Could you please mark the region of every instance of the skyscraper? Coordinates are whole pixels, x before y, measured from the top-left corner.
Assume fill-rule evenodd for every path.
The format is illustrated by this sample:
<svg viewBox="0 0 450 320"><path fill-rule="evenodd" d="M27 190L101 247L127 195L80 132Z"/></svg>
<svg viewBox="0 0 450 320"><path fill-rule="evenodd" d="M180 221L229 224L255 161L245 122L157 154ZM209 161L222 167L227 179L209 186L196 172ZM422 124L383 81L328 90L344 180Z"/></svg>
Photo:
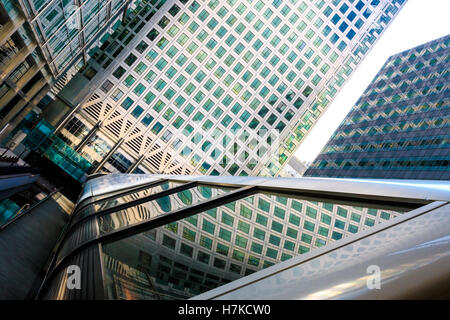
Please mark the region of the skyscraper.
<svg viewBox="0 0 450 320"><path fill-rule="evenodd" d="M40 101L51 88L56 92L69 80L71 75L78 71L88 60L90 51L101 43L101 38L114 23L126 16L129 0L93 0L83 1L73 0L69 1L57 0L46 1L38 0L0 0L0 7L0 142L9 134L31 110L38 110L37 106Z"/></svg>
<svg viewBox="0 0 450 320"><path fill-rule="evenodd" d="M368 87L317 158L307 171L304 176L337 177L384 178L450 180L450 145L449 78L450 36L446 36L390 57Z"/></svg>
<svg viewBox="0 0 450 320"><path fill-rule="evenodd" d="M377 39L403 6L404 1L323 1L260 1L190 1L166 1L157 11L149 1L130 18L128 24L120 27L104 44L85 68L60 92L52 110L63 111L48 117L50 131L56 127L55 138L63 141L69 150L75 151L85 165L79 166L81 170L112 172L159 172L179 174L276 175Z"/></svg>

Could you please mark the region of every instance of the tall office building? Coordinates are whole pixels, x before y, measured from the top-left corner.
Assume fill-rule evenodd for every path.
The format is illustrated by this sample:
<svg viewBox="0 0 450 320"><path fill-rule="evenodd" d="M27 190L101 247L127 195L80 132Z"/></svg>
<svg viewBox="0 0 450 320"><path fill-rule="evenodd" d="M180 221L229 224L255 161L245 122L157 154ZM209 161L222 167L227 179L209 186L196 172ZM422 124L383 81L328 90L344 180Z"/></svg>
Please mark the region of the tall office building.
<svg viewBox="0 0 450 320"><path fill-rule="evenodd" d="M63 168L70 166L79 178L83 172L159 172L179 174L276 175L351 74L404 4L402 0L384 1L323 1L273 1L249 0L207 1L167 1L155 11L155 1L149 1L108 39L85 68L59 94L60 99L50 108L59 112L50 116L41 124L42 132L55 130L54 139L44 145L55 145Z"/></svg>
<svg viewBox="0 0 450 320"><path fill-rule="evenodd" d="M450 144L449 79L450 36L446 36L395 55L389 58L314 162L304 176L337 177L382 178L450 180Z"/></svg>
<svg viewBox="0 0 450 320"><path fill-rule="evenodd" d="M125 17L127 10L131 11L135 5L129 6L129 0L71 0L67 1L59 0L0 0L0 141L4 140L8 135L32 109L39 111L38 104L45 95L52 87L55 93L69 80L71 75L78 71L88 60L90 51L101 44L103 35L118 21Z"/></svg>

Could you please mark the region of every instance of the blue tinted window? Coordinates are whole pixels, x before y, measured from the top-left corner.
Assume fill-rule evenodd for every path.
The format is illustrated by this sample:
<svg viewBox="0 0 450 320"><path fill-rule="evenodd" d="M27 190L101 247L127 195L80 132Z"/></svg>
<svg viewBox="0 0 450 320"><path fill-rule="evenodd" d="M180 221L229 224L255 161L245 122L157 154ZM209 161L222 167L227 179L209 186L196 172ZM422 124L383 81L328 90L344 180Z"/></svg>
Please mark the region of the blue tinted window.
<svg viewBox="0 0 450 320"><path fill-rule="evenodd" d="M364 7L364 3L361 1L359 1L356 6L356 9L360 11L362 11L360 10Z"/></svg>
<svg viewBox="0 0 450 320"><path fill-rule="evenodd" d="M348 9L349 8L347 4L344 3L340 8L339 10L343 13L345 13Z"/></svg>
<svg viewBox="0 0 450 320"><path fill-rule="evenodd" d="M338 48L341 52L342 51L346 48L347 44L343 41L341 41L338 46Z"/></svg>
<svg viewBox="0 0 450 320"><path fill-rule="evenodd" d="M339 30L342 32L343 32L347 29L348 25L345 21L339 26Z"/></svg>
<svg viewBox="0 0 450 320"><path fill-rule="evenodd" d="M336 240L338 240L342 238L342 234L338 232L336 232L334 231L332 235L332 238Z"/></svg>
<svg viewBox="0 0 450 320"><path fill-rule="evenodd" d="M354 30L352 28L347 34L347 38L350 40L352 40L355 34L356 34Z"/></svg>
<svg viewBox="0 0 450 320"><path fill-rule="evenodd" d="M132 112L131 114L136 118L137 118L141 115L144 110L144 109L139 106L136 106L136 107Z"/></svg>
<svg viewBox="0 0 450 320"><path fill-rule="evenodd" d="M339 38L337 34L335 32L330 39L330 40L333 44L336 43L336 42Z"/></svg>
<svg viewBox="0 0 450 320"><path fill-rule="evenodd" d="M355 23L355 25L359 30L363 24L363 21L361 19L357 19L359 20Z"/></svg>
<svg viewBox="0 0 450 320"><path fill-rule="evenodd" d="M297 48L299 51L303 50L303 49L306 45L306 44L302 39L297 46Z"/></svg>
<svg viewBox="0 0 450 320"><path fill-rule="evenodd" d="M363 17L368 18L372 12L370 9L366 9L363 14Z"/></svg>
<svg viewBox="0 0 450 320"><path fill-rule="evenodd" d="M337 22L339 22L340 18L338 14L336 14L332 17L332 21L336 26Z"/></svg>
<svg viewBox="0 0 450 320"><path fill-rule="evenodd" d="M147 114L141 121L141 123L145 125L146 126L147 126L155 119L149 114Z"/></svg>
<svg viewBox="0 0 450 320"><path fill-rule="evenodd" d="M207 171L211 166L211 165L206 162L205 161L202 165L202 168Z"/></svg>
<svg viewBox="0 0 450 320"><path fill-rule="evenodd" d="M331 28L329 26L325 26L322 33L323 33L324 36L329 36L327 35L331 32Z"/></svg>
<svg viewBox="0 0 450 320"><path fill-rule="evenodd" d="M182 151L181 154L182 156L186 156L190 154L192 151L192 149L186 146L185 147Z"/></svg>
<svg viewBox="0 0 450 320"><path fill-rule="evenodd" d="M151 130L154 134L157 134L163 129L163 125L159 122L157 122L153 127Z"/></svg>
<svg viewBox="0 0 450 320"><path fill-rule="evenodd" d="M127 97L122 103L121 106L126 110L130 109L129 108L134 102L131 98Z"/></svg>
<svg viewBox="0 0 450 320"><path fill-rule="evenodd" d="M212 39L211 38L207 44L207 47L210 49L212 49L216 46L217 42L216 40Z"/></svg>
<svg viewBox="0 0 450 320"><path fill-rule="evenodd" d="M131 173L138 174L145 174L145 172L139 168L137 168Z"/></svg>
<svg viewBox="0 0 450 320"><path fill-rule="evenodd" d="M332 10L330 6L327 6L324 11L325 16L329 17L328 16L332 13Z"/></svg>
<svg viewBox="0 0 450 320"><path fill-rule="evenodd" d="M347 19L348 17L349 21L353 21L356 16L356 13L353 11L352 11L348 14Z"/></svg>
<svg viewBox="0 0 450 320"><path fill-rule="evenodd" d="M273 6L277 8L279 7L279 5L283 2L280 0L274 0L272 3Z"/></svg>
<svg viewBox="0 0 450 320"><path fill-rule="evenodd" d="M391 17L387 16L383 16L379 19L386 24L388 24L391 19Z"/></svg>
<svg viewBox="0 0 450 320"><path fill-rule="evenodd" d="M121 172L124 173L127 171L127 170L131 165L132 164L130 160L125 157L124 155L119 152L117 152L113 154L109 160L108 158L108 162Z"/></svg>

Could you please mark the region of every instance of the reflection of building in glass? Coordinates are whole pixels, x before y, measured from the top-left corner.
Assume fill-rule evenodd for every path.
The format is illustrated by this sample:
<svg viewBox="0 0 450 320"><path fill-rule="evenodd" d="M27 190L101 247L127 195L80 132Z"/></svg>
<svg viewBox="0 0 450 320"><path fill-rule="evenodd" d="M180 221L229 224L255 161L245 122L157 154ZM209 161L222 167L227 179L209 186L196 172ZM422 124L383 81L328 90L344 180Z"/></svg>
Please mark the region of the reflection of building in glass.
<svg viewBox="0 0 450 320"><path fill-rule="evenodd" d="M54 103L54 109L68 111L77 109L68 116L62 112L46 119L57 128L55 134L91 164L90 172L161 172L181 174L276 175L377 39L403 6L403 1L320 1L313 3L302 1L212 1L202 2L187 0L166 2L157 12L148 4L140 7L126 25L121 26L103 45L83 72L69 83L58 95L61 100Z"/></svg>
<svg viewBox="0 0 450 320"><path fill-rule="evenodd" d="M103 247L105 260L114 259L125 267L133 267L147 273L156 286L155 291L161 295L173 293L180 297L188 297L213 288L297 255L325 245L342 237L359 231L396 216L397 212L340 205L273 196L266 194L258 194L207 211L201 214L193 216ZM172 203L181 202L187 204L179 193L170 198ZM196 190L182 191L195 197ZM105 272L113 274L115 270L106 268ZM124 252L134 252L134 258L129 254L125 257ZM150 261L147 265L142 260L144 256ZM203 187L204 192L211 192L208 187ZM127 214L131 215L131 210L127 208ZM120 285L113 283L117 290ZM112 294L110 298L120 298Z"/></svg>
<svg viewBox="0 0 450 320"><path fill-rule="evenodd" d="M450 180L450 150L449 71L450 35L392 56L388 60L311 166L306 172L305 176L338 177L402 178L414 179Z"/></svg>
<svg viewBox="0 0 450 320"><path fill-rule="evenodd" d="M285 165L281 171L280 170L279 176L284 177L302 177L305 172L308 168L310 164L310 162L306 162L298 159L299 158L293 157L292 157L289 162L289 163Z"/></svg>
<svg viewBox="0 0 450 320"><path fill-rule="evenodd" d="M39 112L37 105L51 87L55 93L85 64L87 60L106 39L103 35L111 28L117 28L129 1L117 0L92 0L82 1L72 0L68 1L58 0L43 1L37 0L0 0L0 128L5 129L0 132L0 141L4 139L24 118L32 110Z"/></svg>
<svg viewBox="0 0 450 320"><path fill-rule="evenodd" d="M296 191L311 183L299 180L283 179L262 181L260 177L240 180L207 177L197 182L195 177L167 176L173 180L165 180L165 176L148 176L136 175L136 183L128 183L127 188L119 185L122 175L91 180L92 184L86 186L58 254L56 261L62 265L79 261L82 251L72 251L82 245L82 250L100 248L98 259L102 258L102 283L107 299L177 299L191 297L289 259L335 242L401 215L406 210L419 206L418 203L406 206L400 203L376 201L376 196L367 202L348 195L340 200L334 195L311 191ZM53 294L64 287L64 273L56 270L53 284L47 293L46 298L64 298ZM94 195L103 188L102 183L111 191L99 196ZM356 188L352 183L348 183L341 189ZM116 187L119 191L109 184L119 182ZM264 185L273 184L266 189L260 185Z"/></svg>

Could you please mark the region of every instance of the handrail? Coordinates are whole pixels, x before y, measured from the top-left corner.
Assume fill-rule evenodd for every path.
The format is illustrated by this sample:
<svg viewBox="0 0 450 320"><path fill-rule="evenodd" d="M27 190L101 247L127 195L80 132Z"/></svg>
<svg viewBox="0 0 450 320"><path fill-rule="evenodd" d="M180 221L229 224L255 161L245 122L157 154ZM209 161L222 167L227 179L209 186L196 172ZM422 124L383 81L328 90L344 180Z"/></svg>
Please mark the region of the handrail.
<svg viewBox="0 0 450 320"><path fill-rule="evenodd" d="M26 210L25 211L29 208L30 208L30 203L27 203L23 205L15 215L19 215L22 211L22 210Z"/></svg>
<svg viewBox="0 0 450 320"><path fill-rule="evenodd" d="M9 220L4 224L1 226L0 227L0 231L4 230L5 229L10 225L19 219L26 215L30 212L36 207L53 196L55 194L61 191L63 189L62 187L52 192L44 198L31 206L20 214L16 214L13 218Z"/></svg>

